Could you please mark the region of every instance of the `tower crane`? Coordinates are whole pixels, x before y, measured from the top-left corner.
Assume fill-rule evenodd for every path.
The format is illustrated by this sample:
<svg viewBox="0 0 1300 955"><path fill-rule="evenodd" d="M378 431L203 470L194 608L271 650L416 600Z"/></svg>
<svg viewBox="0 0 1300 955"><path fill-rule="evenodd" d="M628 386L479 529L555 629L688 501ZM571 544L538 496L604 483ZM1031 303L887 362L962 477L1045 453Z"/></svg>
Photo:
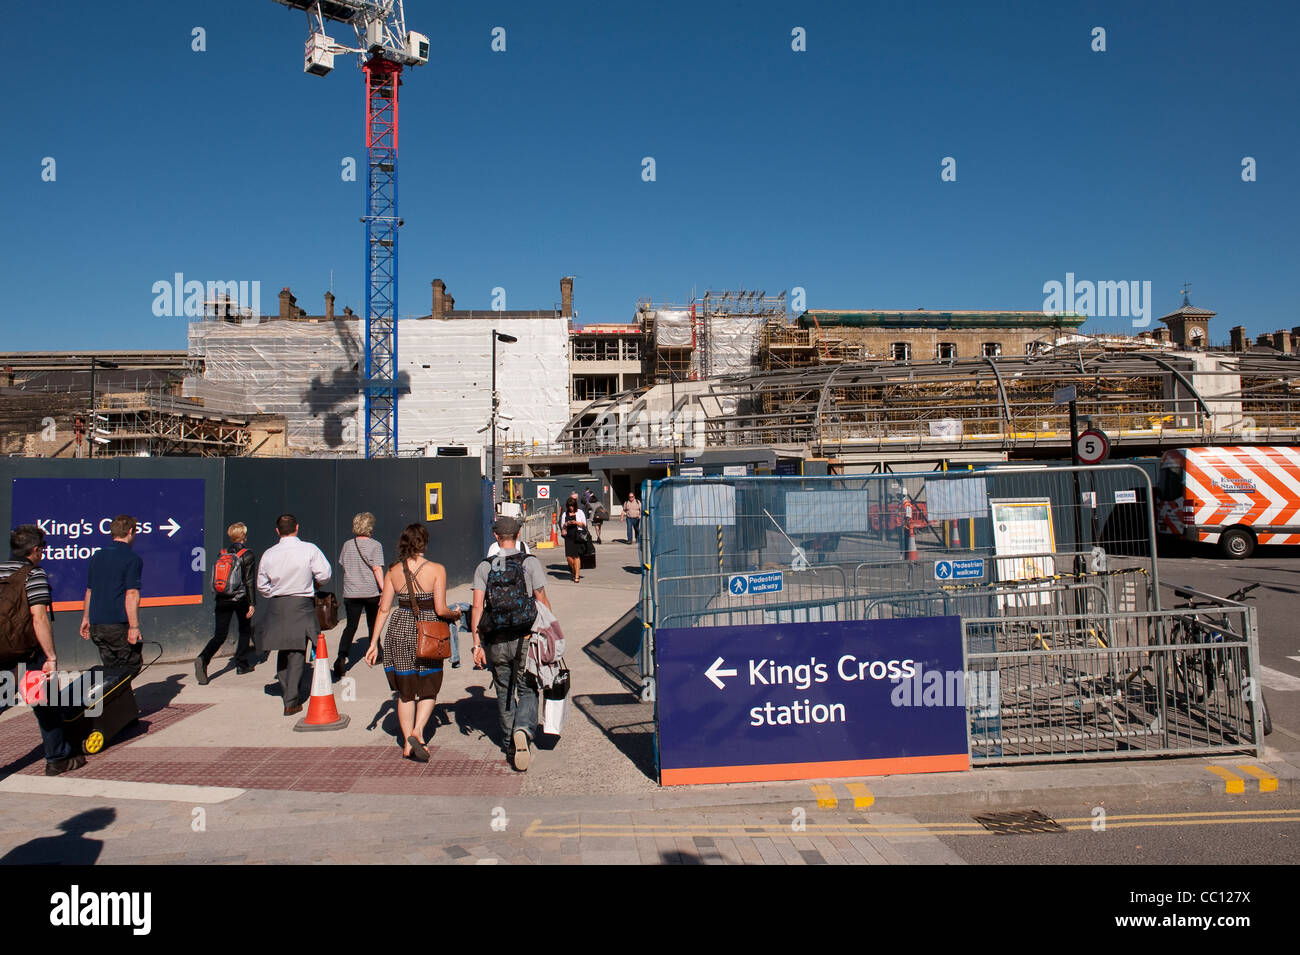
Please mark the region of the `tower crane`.
<svg viewBox="0 0 1300 955"><path fill-rule="evenodd" d="M429 37L406 29L402 0L274 0L284 6L306 12L310 34L305 47L304 72L323 77L333 69L335 55L356 53L366 81L367 192L364 218L366 251L365 356L362 390L365 396L365 457L395 457L398 437L397 329L398 265L398 185L397 170L399 121L398 92L403 67L426 64L429 53ZM358 46L352 48L336 41L325 33L326 21L352 26Z"/></svg>

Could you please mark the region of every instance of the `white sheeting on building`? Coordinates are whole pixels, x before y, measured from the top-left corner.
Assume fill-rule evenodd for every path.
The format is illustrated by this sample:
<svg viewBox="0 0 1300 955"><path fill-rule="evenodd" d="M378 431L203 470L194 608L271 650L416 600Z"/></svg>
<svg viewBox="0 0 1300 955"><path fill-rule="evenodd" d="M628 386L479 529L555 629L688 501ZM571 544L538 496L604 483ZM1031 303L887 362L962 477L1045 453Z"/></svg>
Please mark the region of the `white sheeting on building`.
<svg viewBox="0 0 1300 955"><path fill-rule="evenodd" d="M356 452L365 442L358 415L358 384L364 349L364 330L357 318L326 323L274 321L245 325L217 321L197 322L189 324L189 355L205 359L204 376L184 379L184 396L202 399L207 407L234 413L283 414L286 418L287 444L294 450L343 453Z"/></svg>
<svg viewBox="0 0 1300 955"><path fill-rule="evenodd" d="M497 388L501 398L499 414L514 420L500 420L501 440L546 443L554 441L569 419L569 372L567 319L462 319L406 321L399 325L398 375L409 374L411 390L399 404L399 444L403 449L428 443L490 445L490 435L475 433L488 425L491 412L492 356L492 330L518 337L517 344L497 343Z"/></svg>
<svg viewBox="0 0 1300 955"><path fill-rule="evenodd" d="M518 343L497 345L497 382L502 420L503 440L546 443L554 440L569 419L568 321L559 319L500 319L404 320L398 326L398 377L407 380L411 390L398 398L398 450L411 451L432 444L486 445L491 436L475 432L487 425L491 414L492 329L518 337ZM359 318L327 323L269 321L254 325L196 321L189 326L189 354L205 358L205 374L185 379L184 395L203 399L211 407L238 413L282 414L286 417L288 445L296 451L352 454L364 451L364 426L359 386L364 364L364 328Z"/></svg>
<svg viewBox="0 0 1300 955"><path fill-rule="evenodd" d="M708 340L707 368L703 369L704 377L751 374L757 371L761 331L766 318L755 316L740 316L718 315L709 317L707 330Z"/></svg>
<svg viewBox="0 0 1300 955"><path fill-rule="evenodd" d="M694 343L691 315L689 311L683 310L660 310L651 313L654 323L656 347L691 348Z"/></svg>

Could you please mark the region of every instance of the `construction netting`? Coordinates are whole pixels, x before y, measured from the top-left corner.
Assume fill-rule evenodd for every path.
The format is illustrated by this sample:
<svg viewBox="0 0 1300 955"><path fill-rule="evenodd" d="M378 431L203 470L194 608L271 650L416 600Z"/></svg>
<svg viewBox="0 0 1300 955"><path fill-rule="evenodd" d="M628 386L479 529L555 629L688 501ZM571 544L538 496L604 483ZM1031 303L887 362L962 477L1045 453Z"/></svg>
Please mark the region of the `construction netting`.
<svg viewBox="0 0 1300 955"><path fill-rule="evenodd" d="M491 415L493 330L516 337L518 342L496 346L500 441L546 444L554 440L568 421L568 332L566 319L539 319L404 321L399 325L397 376L402 391L398 408L398 451L413 451L432 445L483 446L492 442L486 431ZM190 325L189 355L204 360L204 374L186 378L184 395L201 399L208 408L240 414L263 413L285 415L288 447L301 452L356 454L364 449L364 426L360 382L364 375L364 328L359 318L327 322L272 321L245 325L223 322L197 322Z"/></svg>

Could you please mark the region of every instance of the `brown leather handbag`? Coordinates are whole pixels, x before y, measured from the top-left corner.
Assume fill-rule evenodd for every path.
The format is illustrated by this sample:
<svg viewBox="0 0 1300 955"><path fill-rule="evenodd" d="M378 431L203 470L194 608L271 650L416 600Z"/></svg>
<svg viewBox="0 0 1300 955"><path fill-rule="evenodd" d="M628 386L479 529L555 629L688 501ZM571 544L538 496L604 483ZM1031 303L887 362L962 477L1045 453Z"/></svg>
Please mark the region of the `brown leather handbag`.
<svg viewBox="0 0 1300 955"><path fill-rule="evenodd" d="M408 565L403 560L403 568L408 586L407 595L408 605L417 622L418 637L415 655L417 662L427 662L438 663L451 657L451 635L449 623L436 617L432 620L421 620L415 582Z"/></svg>
<svg viewBox="0 0 1300 955"><path fill-rule="evenodd" d="M315 592L314 601L316 615L319 628L321 632L327 632L337 626L339 619L339 604L334 592L322 591Z"/></svg>

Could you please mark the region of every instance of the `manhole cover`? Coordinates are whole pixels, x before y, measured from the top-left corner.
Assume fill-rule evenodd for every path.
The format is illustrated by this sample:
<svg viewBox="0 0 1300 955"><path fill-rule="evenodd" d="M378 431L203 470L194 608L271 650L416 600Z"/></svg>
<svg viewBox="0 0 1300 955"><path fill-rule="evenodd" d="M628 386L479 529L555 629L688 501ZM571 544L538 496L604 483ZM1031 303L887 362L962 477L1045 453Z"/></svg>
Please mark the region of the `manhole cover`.
<svg viewBox="0 0 1300 955"><path fill-rule="evenodd" d="M1064 828L1054 820L1036 810L1006 811L973 816L973 818L987 830L1000 834L1016 834L1050 832L1064 832Z"/></svg>

